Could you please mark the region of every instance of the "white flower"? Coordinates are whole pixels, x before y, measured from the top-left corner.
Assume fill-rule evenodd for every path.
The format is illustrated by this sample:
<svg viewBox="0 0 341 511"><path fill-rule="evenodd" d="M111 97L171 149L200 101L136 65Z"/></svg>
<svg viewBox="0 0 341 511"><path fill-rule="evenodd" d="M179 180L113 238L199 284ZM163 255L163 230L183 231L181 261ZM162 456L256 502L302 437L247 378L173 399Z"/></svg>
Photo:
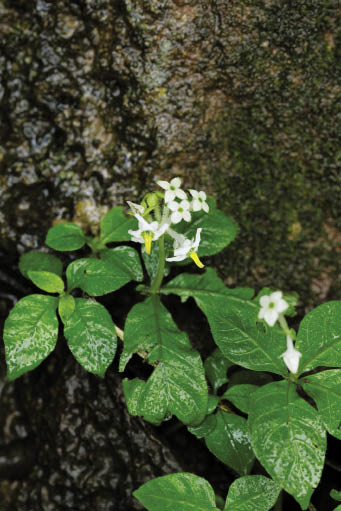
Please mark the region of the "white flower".
<svg viewBox="0 0 341 511"><path fill-rule="evenodd" d="M258 319L264 319L268 325L272 327L278 319L280 313L284 312L289 306L287 302L282 298L282 291L277 291L269 295L265 295L260 298L260 302L261 308L258 314Z"/></svg>
<svg viewBox="0 0 341 511"><path fill-rule="evenodd" d="M174 224L179 223L183 218L186 222L190 222L191 220L190 208L190 204L188 200L182 200L181 202L173 201L168 203L168 208L172 211L171 216L171 222Z"/></svg>
<svg viewBox="0 0 341 511"><path fill-rule="evenodd" d="M186 199L186 193L181 189L180 188L181 183L181 179L177 177L173 178L170 182L164 181L157 181L157 184L162 187L166 191L164 199L166 204L167 203L172 202L176 197L180 199Z"/></svg>
<svg viewBox="0 0 341 511"><path fill-rule="evenodd" d="M198 191L191 189L189 190L193 198L191 205L192 209L192 210L196 212L201 210L202 208L207 214L209 211L209 207L206 201L206 193L203 191Z"/></svg>
<svg viewBox="0 0 341 511"><path fill-rule="evenodd" d="M293 342L290 336L287 336L287 350L279 356L283 357L283 359L289 371L295 374L298 370L300 357L303 355L300 352L294 348Z"/></svg>
<svg viewBox="0 0 341 511"><path fill-rule="evenodd" d="M204 266L198 257L197 252L200 242L201 232L202 228L197 228L195 239L189 240L183 235L177 233L171 229L168 230L168 233L175 239L174 244L174 257L168 258L165 260L170 261L182 261L188 257L192 258L195 263L198 267L203 268Z"/></svg>
<svg viewBox="0 0 341 511"><path fill-rule="evenodd" d="M139 204L134 203L130 201L127 201L128 204L130 208L134 214L138 214L142 215L143 214L145 210L144 206L143 206Z"/></svg>
<svg viewBox="0 0 341 511"><path fill-rule="evenodd" d="M137 213L134 216L136 217L139 223L138 226L138 230L134 231L130 230L128 232L132 237L132 241L145 244L146 253L150 255L151 247L151 242L156 240L165 233L169 226L169 224L164 222L160 223L156 221L150 223L145 220L142 216Z"/></svg>

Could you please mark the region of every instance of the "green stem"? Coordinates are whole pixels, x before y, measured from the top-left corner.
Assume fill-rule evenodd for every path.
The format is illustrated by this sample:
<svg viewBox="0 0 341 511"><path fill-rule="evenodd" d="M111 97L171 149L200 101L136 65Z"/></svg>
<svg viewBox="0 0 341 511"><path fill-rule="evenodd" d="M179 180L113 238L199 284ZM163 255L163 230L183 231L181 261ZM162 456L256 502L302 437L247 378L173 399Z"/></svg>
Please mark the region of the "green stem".
<svg viewBox="0 0 341 511"><path fill-rule="evenodd" d="M158 293L163 280L165 263L165 251L164 234L159 239L159 250L158 267L157 272L151 284L150 289L150 293L154 294ZM160 208L158 203L157 203L154 210L155 212L155 216L156 220L160 223L162 219Z"/></svg>
<svg viewBox="0 0 341 511"><path fill-rule="evenodd" d="M163 280L165 263L165 252L164 235L162 235L159 239L159 250L158 267L157 272L151 284L150 289L150 293L154 294L158 293Z"/></svg>
<svg viewBox="0 0 341 511"><path fill-rule="evenodd" d="M290 335L290 330L288 326L287 322L283 314L279 314L279 321L280 325L284 332L287 336Z"/></svg>

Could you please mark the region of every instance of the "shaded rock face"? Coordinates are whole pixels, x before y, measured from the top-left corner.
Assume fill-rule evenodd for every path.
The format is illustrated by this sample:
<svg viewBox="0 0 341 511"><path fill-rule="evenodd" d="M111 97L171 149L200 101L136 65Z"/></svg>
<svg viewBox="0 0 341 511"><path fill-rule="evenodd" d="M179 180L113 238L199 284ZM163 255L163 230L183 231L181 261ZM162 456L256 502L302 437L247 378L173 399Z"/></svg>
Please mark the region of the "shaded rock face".
<svg viewBox="0 0 341 511"><path fill-rule="evenodd" d="M33 510L52 511L61 510L132 511L142 508L132 495L132 491L148 480L161 475L181 471L182 467L176 460L170 449L158 440L149 425L129 416L122 398L120 377L111 369L103 381L88 374L70 357L63 353L63 362L55 356L39 369L14 384L10 384L3 389L2 406L3 413L0 424L4 436L0 450L0 488L1 511L20 511Z"/></svg>

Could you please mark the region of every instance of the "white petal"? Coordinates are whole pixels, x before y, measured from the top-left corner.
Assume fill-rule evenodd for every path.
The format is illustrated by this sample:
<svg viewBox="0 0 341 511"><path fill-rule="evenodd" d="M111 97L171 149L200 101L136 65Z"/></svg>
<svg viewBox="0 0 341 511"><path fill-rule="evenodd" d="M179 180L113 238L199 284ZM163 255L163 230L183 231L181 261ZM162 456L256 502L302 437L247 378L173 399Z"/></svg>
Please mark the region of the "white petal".
<svg viewBox="0 0 341 511"><path fill-rule="evenodd" d="M207 203L205 202L203 203L202 204L202 209L207 213L209 213L209 207Z"/></svg>
<svg viewBox="0 0 341 511"><path fill-rule="evenodd" d="M171 216L171 220L173 224L179 223L182 219L182 214L177 211L174 211Z"/></svg>
<svg viewBox="0 0 341 511"><path fill-rule="evenodd" d="M273 292L270 296L271 301L275 302L279 301L282 297L282 292L280 291L275 291L277 292Z"/></svg>
<svg viewBox="0 0 341 511"><path fill-rule="evenodd" d="M164 199L168 206L169 208L169 203L173 201L175 201L174 200L176 196L175 192L171 190L167 190L165 194L165 198Z"/></svg>
<svg viewBox="0 0 341 511"><path fill-rule="evenodd" d="M185 210L189 210L190 208L190 202L187 200L183 200L181 201L179 206Z"/></svg>
<svg viewBox="0 0 341 511"><path fill-rule="evenodd" d="M195 199L199 197L199 192L195 190L191 189L189 190L193 198Z"/></svg>
<svg viewBox="0 0 341 511"><path fill-rule="evenodd" d="M276 303L275 308L278 313L282 313L283 312L287 309L288 309L289 305L288 304L284 299L281 299Z"/></svg>
<svg viewBox="0 0 341 511"><path fill-rule="evenodd" d="M278 318L278 313L273 309L267 309L269 310L265 310L264 317L265 320L269 326L273 327L276 322Z"/></svg>
<svg viewBox="0 0 341 511"><path fill-rule="evenodd" d="M185 256L174 256L176 257L166 258L166 261L181 261L185 259L187 257Z"/></svg>
<svg viewBox="0 0 341 511"><path fill-rule="evenodd" d="M204 191L200 191L199 194L198 194L201 199L205 201L206 199L206 193Z"/></svg>
<svg viewBox="0 0 341 511"><path fill-rule="evenodd" d="M195 212L200 211L202 207L202 203L197 199L194 199L191 204L192 208L193 211Z"/></svg>
<svg viewBox="0 0 341 511"><path fill-rule="evenodd" d="M170 182L170 185L175 187L178 188L180 187L181 183L181 179L178 177L173 178Z"/></svg>
<svg viewBox="0 0 341 511"><path fill-rule="evenodd" d="M184 220L187 222L190 222L191 220L191 215L188 211L184 211L182 215Z"/></svg>
<svg viewBox="0 0 341 511"><path fill-rule="evenodd" d="M136 217L139 223L139 230L143 231L147 231L150 230L150 225L140 214L136 213L134 216Z"/></svg>
<svg viewBox="0 0 341 511"><path fill-rule="evenodd" d="M187 197L186 193L182 190L181 189L177 189L175 192L176 196L181 199L186 199Z"/></svg>
<svg viewBox="0 0 341 511"><path fill-rule="evenodd" d="M258 318L260 319L264 319L265 312L266 310L265 308L261 308L258 313Z"/></svg>
<svg viewBox="0 0 341 511"><path fill-rule="evenodd" d="M196 250L197 252L200 242L202 228L198 228L196 232L195 240L194 245L195 252Z"/></svg>
<svg viewBox="0 0 341 511"><path fill-rule="evenodd" d="M259 302L260 300L260 305L263 307L268 307L268 306L270 302L270 296L266 295L264 295L260 298Z"/></svg>
<svg viewBox="0 0 341 511"><path fill-rule="evenodd" d="M127 201L128 204L130 208L133 212L134 214L138 213L143 214L145 209L142 205L134 203L130 201Z"/></svg>
<svg viewBox="0 0 341 511"><path fill-rule="evenodd" d="M178 211L179 205L179 203L175 201L172 201L167 204L167 205L170 210L174 212L174 211Z"/></svg>
<svg viewBox="0 0 341 511"><path fill-rule="evenodd" d="M157 184L163 188L163 189L168 190L170 186L170 184L166 181L165 181L159 180L161 181L157 181Z"/></svg>

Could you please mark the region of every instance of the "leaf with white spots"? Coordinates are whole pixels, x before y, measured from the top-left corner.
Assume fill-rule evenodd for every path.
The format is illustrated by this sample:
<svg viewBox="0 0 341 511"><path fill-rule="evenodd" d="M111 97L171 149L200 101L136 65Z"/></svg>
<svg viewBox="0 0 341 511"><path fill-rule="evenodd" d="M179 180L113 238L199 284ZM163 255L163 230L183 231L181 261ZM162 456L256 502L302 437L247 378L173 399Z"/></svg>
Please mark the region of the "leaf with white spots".
<svg viewBox="0 0 341 511"><path fill-rule="evenodd" d="M9 316L5 322L4 331L5 353L9 379L13 380L38 366L53 350L57 341L58 331L58 320L56 314L56 309L58 302L57 298L49 296L37 294L33 294L25 297L18 301L10 313Z"/></svg>
<svg viewBox="0 0 341 511"><path fill-rule="evenodd" d="M224 510L227 511L268 511L275 504L281 489L277 483L268 478L261 475L249 475L238 478L230 485Z"/></svg>
<svg viewBox="0 0 341 511"><path fill-rule="evenodd" d="M341 301L330 301L314 309L305 316L300 325L295 346L296 349L302 353L299 368L300 373L304 372L319 366L324 366L341 367Z"/></svg>
<svg viewBox="0 0 341 511"><path fill-rule="evenodd" d="M217 511L213 489L206 480L193 474L187 473L177 473L159 477L149 481L136 490L133 494L142 504L148 511Z"/></svg>
<svg viewBox="0 0 341 511"><path fill-rule="evenodd" d="M89 299L79 298L75 300L75 308L71 316L64 322L64 334L68 342L69 348L79 363L88 371L103 377L106 370L113 360L116 352L117 340L115 328L110 315L106 309L101 304Z"/></svg>
<svg viewBox="0 0 341 511"><path fill-rule="evenodd" d="M265 385L252 394L252 401L248 421L252 447L258 459L273 479L297 500L303 509L307 508L313 491L317 486L320 480L323 467L326 448L326 433L318 412L296 393L294 384L287 381L282 381Z"/></svg>
<svg viewBox="0 0 341 511"><path fill-rule="evenodd" d="M316 403L319 413L329 433L335 436L336 438L341 439L341 369L335 369L333 370L328 370L302 378L300 382L305 391L313 398Z"/></svg>
<svg viewBox="0 0 341 511"><path fill-rule="evenodd" d="M154 423L159 423L170 414L175 414L184 424L199 424L204 419L207 410L208 392L203 365L199 353L192 349L186 334L178 329L168 311L162 304L158 296L153 295L141 303L136 304L129 313L126 322L124 334L124 348L120 362L120 370L123 371L132 354L143 350L148 353L148 361L157 366L147 381L137 380L124 380L123 385L128 407L133 415L140 415Z"/></svg>

